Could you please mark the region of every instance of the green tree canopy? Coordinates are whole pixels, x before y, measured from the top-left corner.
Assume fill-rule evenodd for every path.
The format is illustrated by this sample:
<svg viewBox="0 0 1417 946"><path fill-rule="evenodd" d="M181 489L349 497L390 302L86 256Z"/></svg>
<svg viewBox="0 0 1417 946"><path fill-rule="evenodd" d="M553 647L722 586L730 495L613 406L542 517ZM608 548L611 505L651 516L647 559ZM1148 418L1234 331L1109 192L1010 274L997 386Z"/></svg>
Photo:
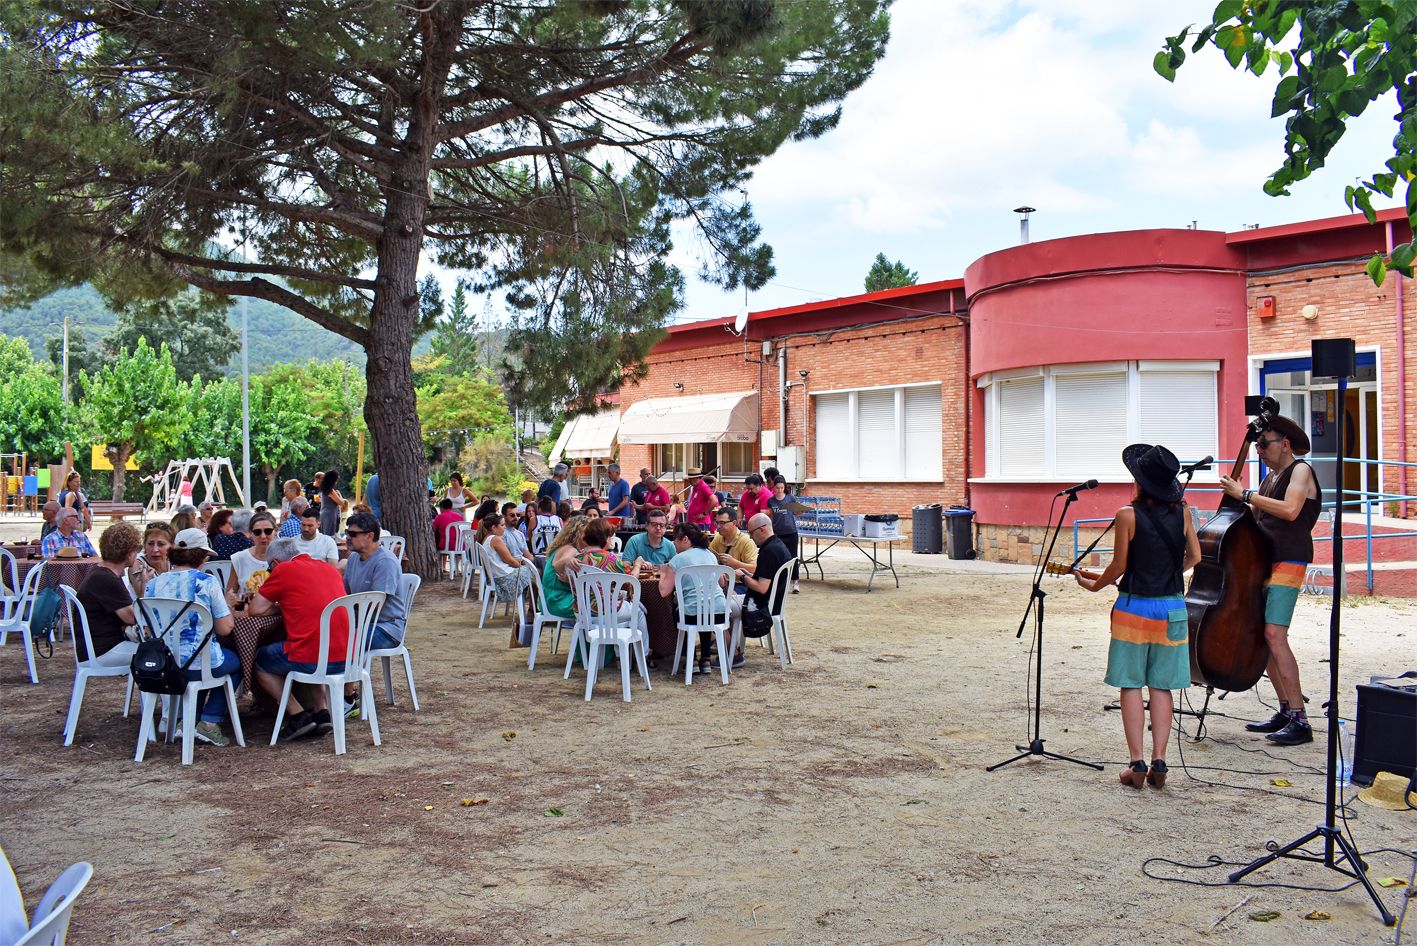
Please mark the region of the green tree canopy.
<svg viewBox="0 0 1417 946"><path fill-rule="evenodd" d="M425 249L446 267L472 272L476 291L505 290L519 315L511 345L522 370L511 376L517 404L590 403L590 394L643 374L642 359L681 300L682 276L666 261L673 221L691 220L707 249L700 276L727 288L762 285L774 270L749 208L729 202L755 165L790 139L812 139L835 126L841 100L869 76L888 38L887 0L450 0L424 4L336 0L315 3L198 1L151 4L16 0L0 5L0 251L24 257L38 282L91 280L113 300L173 295L182 285L273 301L366 348L369 398L364 402L391 528L408 536L414 568L431 575L437 558L423 521L425 462L410 362L413 340L431 327L419 299L417 267Z"/></svg>
<svg viewBox="0 0 1417 946"><path fill-rule="evenodd" d="M224 457L233 459L234 465L239 467L242 445L240 384L236 380L221 378L203 383L199 377L193 377L190 383L183 386L184 407L189 420L174 448L174 459L210 457Z"/></svg>
<svg viewBox="0 0 1417 946"><path fill-rule="evenodd" d="M469 374L477 369L478 361L477 331L478 327L477 317L469 311L467 279L460 277L456 281L446 310L435 326L430 344L430 354L444 359L449 371L456 374Z"/></svg>
<svg viewBox="0 0 1417 946"><path fill-rule="evenodd" d="M882 253L878 253L863 283L867 293L915 285L918 281L918 273L907 269L900 260L893 263Z"/></svg>
<svg viewBox="0 0 1417 946"><path fill-rule="evenodd" d="M1153 64L1156 71L1171 82L1187 57L1187 41L1193 54L1210 45L1220 51L1232 68L1245 68L1259 77L1273 64L1280 77L1273 96L1272 117L1287 116L1283 162L1263 187L1270 196L1288 194L1290 187L1319 169L1347 130L1348 122L1389 91L1396 91L1397 105L1392 153L1366 181L1345 188L1347 204L1374 221L1373 194L1392 197L1400 187L1404 192L1407 216L1417 232L1417 42L1417 3L1364 0L1223 0L1216 7L1211 21L1196 29L1189 27L1166 39ZM1417 245L1411 240L1393 248L1391 255L1375 254L1367 269L1379 285L1389 267L1411 277Z"/></svg>
<svg viewBox="0 0 1417 946"><path fill-rule="evenodd" d="M159 464L166 462L165 454L177 446L188 422L186 386L179 384L166 344L155 350L141 337L132 351L120 351L112 361L91 375L85 372L81 376L85 394L78 411L83 432L95 443L107 443L106 453L113 466L113 500L122 501L125 485L125 469L128 459L136 454L143 460Z"/></svg>
<svg viewBox="0 0 1417 946"><path fill-rule="evenodd" d="M268 378L253 378L249 392L251 451L252 462L259 466L266 478L266 499L273 502L276 495L276 481L282 472L312 455L315 449L311 437L317 422L307 407L307 399L303 390L288 379L279 381Z"/></svg>
<svg viewBox="0 0 1417 946"><path fill-rule="evenodd" d="M222 370L240 347L240 339L228 320L229 301L224 298L189 292L170 299L130 304L120 311L114 328L104 341L104 350L110 356L117 351L135 348L138 338L145 338L152 347L168 344L178 377L188 378L194 375L209 380L222 374Z"/></svg>
<svg viewBox="0 0 1417 946"><path fill-rule="evenodd" d="M28 346L23 340L0 336L0 406L0 452L27 453L35 460L55 461L63 456L63 445L68 423L68 408L63 402L60 380L48 365L35 362Z"/></svg>

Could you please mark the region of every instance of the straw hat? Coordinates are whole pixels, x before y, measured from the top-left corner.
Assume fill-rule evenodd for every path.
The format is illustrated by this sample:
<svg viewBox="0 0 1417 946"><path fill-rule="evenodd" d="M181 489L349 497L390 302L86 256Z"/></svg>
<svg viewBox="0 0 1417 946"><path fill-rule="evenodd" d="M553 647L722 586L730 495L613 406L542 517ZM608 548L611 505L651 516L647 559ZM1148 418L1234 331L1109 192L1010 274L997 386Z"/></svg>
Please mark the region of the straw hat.
<svg viewBox="0 0 1417 946"><path fill-rule="evenodd" d="M1382 809L1395 811L1408 810L1408 805L1405 798L1409 785L1409 780L1391 772L1378 772L1375 777L1371 786L1359 792L1357 797L1368 805Z"/></svg>
<svg viewBox="0 0 1417 946"><path fill-rule="evenodd" d="M1180 468L1179 462L1172 452L1163 446L1137 443L1126 447L1122 454L1123 463L1145 493L1163 502L1175 502L1181 499L1183 491L1177 478Z"/></svg>
<svg viewBox="0 0 1417 946"><path fill-rule="evenodd" d="M61 546L55 554L55 557L65 559L81 557L78 549L72 546Z"/></svg>

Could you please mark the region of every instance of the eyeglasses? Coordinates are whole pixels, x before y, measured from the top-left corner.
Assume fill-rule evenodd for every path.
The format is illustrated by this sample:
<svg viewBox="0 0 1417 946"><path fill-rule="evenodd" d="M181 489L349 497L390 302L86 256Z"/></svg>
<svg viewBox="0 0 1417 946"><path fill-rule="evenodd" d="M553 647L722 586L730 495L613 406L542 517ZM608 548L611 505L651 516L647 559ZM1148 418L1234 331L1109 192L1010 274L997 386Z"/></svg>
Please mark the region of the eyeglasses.
<svg viewBox="0 0 1417 946"><path fill-rule="evenodd" d="M1257 446L1261 449L1267 449L1268 447L1282 442L1284 438L1270 438L1268 439L1262 439L1257 441Z"/></svg>
<svg viewBox="0 0 1417 946"><path fill-rule="evenodd" d="M722 527L728 525L733 524L734 520L730 519L720 519L715 521L718 527Z"/></svg>
<svg viewBox="0 0 1417 946"><path fill-rule="evenodd" d="M667 528L667 523L662 521L651 521L647 524L649 528L654 528L663 529Z"/></svg>
<svg viewBox="0 0 1417 946"><path fill-rule="evenodd" d="M760 526L750 529L748 534L751 536L760 530L770 528L766 525L760 525Z"/></svg>
<svg viewBox="0 0 1417 946"><path fill-rule="evenodd" d="M367 531L350 530L346 530L345 534L347 538L351 538L371 534Z"/></svg>
<svg viewBox="0 0 1417 946"><path fill-rule="evenodd" d="M271 528L267 528L265 529L252 529L251 531L253 535L260 536L268 536L274 534L275 530Z"/></svg>

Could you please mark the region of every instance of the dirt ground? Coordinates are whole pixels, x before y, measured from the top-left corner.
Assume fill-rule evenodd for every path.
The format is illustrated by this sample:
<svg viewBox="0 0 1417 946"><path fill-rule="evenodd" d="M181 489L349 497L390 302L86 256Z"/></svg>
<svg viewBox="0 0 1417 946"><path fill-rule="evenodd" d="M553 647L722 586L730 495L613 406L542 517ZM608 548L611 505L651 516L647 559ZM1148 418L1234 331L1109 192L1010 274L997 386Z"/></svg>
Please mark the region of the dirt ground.
<svg viewBox="0 0 1417 946"><path fill-rule="evenodd" d="M612 674L585 703L581 672L566 681L549 653L528 673L525 650L508 650L505 619L478 631L475 612L445 583L424 588L409 626L422 711L413 713L400 680L394 707L380 706L383 747L372 747L367 726L351 724L348 754L335 758L329 738L269 748L270 721L247 717L247 749L198 747L194 766L180 767L177 746L159 746L134 765L135 720L121 717L121 683L103 679L90 687L73 748L59 746L72 673L68 647L40 666L41 685L29 686L13 645L0 655L0 839L30 899L72 861L91 860L96 873L74 916L71 944L357 943L901 944L1029 942L1331 944L1394 942L1361 891L1313 892L1265 886L1188 886L1147 877L1146 859L1245 862L1321 821L1323 744L1269 752L1240 723L1267 715L1268 685L1221 701L1203 742L1172 746L1168 788L1138 792L1117 784L1126 749L1103 677L1110 596L1086 594L1068 579L1050 579L1042 728L1049 749L1105 763L1106 772L1035 758L986 774L1026 739L1030 635L1014 638L1029 588L1019 569L902 554L900 589L881 579L868 595L859 556L830 558L826 582L808 581L789 609L796 662L787 672L755 644L730 684L672 681L663 668L625 705ZM1343 708L1351 717L1353 684L1417 665L1412 600L1353 600L1344 613ZM1295 620L1296 647L1315 712L1326 691L1327 600L1305 597ZM1387 812L1353 801L1347 818L1362 850L1417 847L1417 812ZM1255 881L1337 888L1345 879L1318 866L1285 862L1254 875ZM1369 857L1373 876L1409 877L1409 858L1381 852ZM1153 862L1151 874L1223 883L1224 868L1189 870ZM1407 887L1381 891L1391 910L1400 910ZM1401 940L1414 942L1415 909Z"/></svg>

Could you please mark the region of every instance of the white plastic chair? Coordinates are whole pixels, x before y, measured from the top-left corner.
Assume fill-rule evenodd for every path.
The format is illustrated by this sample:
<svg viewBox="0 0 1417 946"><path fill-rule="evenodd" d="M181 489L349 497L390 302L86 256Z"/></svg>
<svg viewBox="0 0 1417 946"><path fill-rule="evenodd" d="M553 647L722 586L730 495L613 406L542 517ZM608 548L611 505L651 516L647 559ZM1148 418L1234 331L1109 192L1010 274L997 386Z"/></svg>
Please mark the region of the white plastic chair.
<svg viewBox="0 0 1417 946"><path fill-rule="evenodd" d="M599 572L577 575L575 589L578 605L577 634L585 644L587 673L585 700L591 700L604 650L612 646L616 648L622 679L623 701L631 701L630 682L631 678L630 659L632 652L648 689L652 689L647 670L646 655L646 637L640 600L640 585L636 576ZM567 674L576 650L574 642L568 653Z"/></svg>
<svg viewBox="0 0 1417 946"><path fill-rule="evenodd" d="M720 585L720 579L726 578L730 589L734 574L733 569L725 566L704 564L685 567L675 572L675 595L678 606L677 636L670 676L677 674L681 652L685 660L685 684L690 685L693 673L695 637L700 633L712 633L716 641L723 685L728 684L729 666L732 661L726 646L725 635L731 623L727 599ZM685 591L691 588L694 592L695 607L692 611L686 606ZM723 601L723 610L717 610L717 601ZM692 616L694 623L687 621Z"/></svg>
<svg viewBox="0 0 1417 946"><path fill-rule="evenodd" d="M127 691L125 696L123 716L129 717L133 684L129 665L113 666L100 665L93 657L94 649L86 614L73 589L67 585L62 584L57 587L64 599L64 606L73 639L75 666L75 674L69 707L63 733L63 745L68 746L72 745L87 684L90 678L107 677L123 677L127 679ZM78 641L81 633L88 658L80 660L78 653Z"/></svg>
<svg viewBox="0 0 1417 946"><path fill-rule="evenodd" d="M309 673L293 671L286 676L270 745L276 745L293 683L299 682L328 687L336 755L345 754L346 744L343 705L345 686L349 683L359 683L361 717L369 721L373 744L378 747L381 743L368 660L370 637L386 596L384 592L372 591L342 596L332 601L323 609L320 621L319 658L315 670ZM329 652L332 615L341 608L346 612L349 630L343 670L337 673L329 672Z"/></svg>
<svg viewBox="0 0 1417 946"><path fill-rule="evenodd" d="M776 571L768 592L768 602L775 605L772 615L772 629L769 635L769 654L776 652L779 658L781 669L785 670L788 664L793 662L790 639L785 611L788 585L790 581L791 567L797 559L793 558L788 560ZM734 654L742 649L743 641L741 620L734 625ZM746 611L746 600L744 606Z"/></svg>
<svg viewBox="0 0 1417 946"><path fill-rule="evenodd" d="M20 583L18 572L18 564L13 554L7 550L0 548L0 585L4 585L0 590L0 599L17 596Z"/></svg>
<svg viewBox="0 0 1417 946"><path fill-rule="evenodd" d="M533 614L531 620L530 651L528 661L528 669L534 669L543 626L553 623L555 630L553 639L552 656L556 654L563 628L568 623L573 623L567 619L550 613L546 603L540 571L534 570L533 591Z"/></svg>
<svg viewBox="0 0 1417 946"><path fill-rule="evenodd" d="M50 886L41 899L35 910L28 932L16 942L14 946L65 946L73 909L78 898L92 878L93 868L88 862L78 862L66 869Z"/></svg>
<svg viewBox="0 0 1417 946"><path fill-rule="evenodd" d="M465 521L451 522L445 527L443 549L440 553L444 560L444 564L448 567L450 579L458 577L465 553L465 544L471 530L471 524Z"/></svg>
<svg viewBox="0 0 1417 946"><path fill-rule="evenodd" d="M413 710L418 711L420 707L416 691L410 655L406 645L407 623L405 623L405 638L396 648L372 649L367 654L371 664L377 659L381 660L387 701L390 706L394 704L391 661L393 657L402 657ZM415 574L405 574L401 576L399 596L404 605L406 617L411 614L414 599L421 585L421 578Z"/></svg>
<svg viewBox="0 0 1417 946"><path fill-rule="evenodd" d="M478 591L479 600L482 593L482 584L480 562L480 549L478 544L475 540L475 533L468 532L464 543L459 564L462 576L462 594L465 601L471 589L475 586Z"/></svg>
<svg viewBox="0 0 1417 946"><path fill-rule="evenodd" d="M34 645L29 628L30 613L38 593L43 568L35 567L28 572L16 595L0 598L0 647L6 644L10 633L18 634L24 651L31 684L38 684Z"/></svg>
<svg viewBox="0 0 1417 946"><path fill-rule="evenodd" d="M223 688L234 736L238 746L244 747L245 743L231 675L212 675L210 640L201 647L200 654L191 666L200 670L200 679L188 682L182 695L165 695L141 692L141 721L134 758L135 763L143 761L147 745L155 730L154 713L160 698L165 701L164 718L168 720L167 739L172 742L176 728L171 721L180 719L182 732L181 765L189 765L193 762L198 695L204 690ZM165 630L153 624L164 615L175 615L189 604L184 599L145 597L136 608L139 626L145 628L147 636L155 636ZM196 614L198 618L197 634L199 641L212 628L213 620L210 612L204 604L193 602L187 609L187 614ZM190 623L184 613L163 635L174 657L180 654L180 639L182 627Z"/></svg>
<svg viewBox="0 0 1417 946"><path fill-rule="evenodd" d="M552 523L537 525L532 532L529 543L532 556L544 556L548 554L548 550L563 528Z"/></svg>
<svg viewBox="0 0 1417 946"><path fill-rule="evenodd" d="M217 578L223 591L228 588L234 572L234 564L228 560L210 559L201 566L200 570Z"/></svg>
<svg viewBox="0 0 1417 946"><path fill-rule="evenodd" d="M492 574L492 568L488 558L495 553L478 543L470 541L469 548L477 569L480 584L479 593L481 611L478 628L484 627L490 605L494 618L496 606L500 603L504 606L504 614L509 614L512 602L501 597Z"/></svg>
<svg viewBox="0 0 1417 946"><path fill-rule="evenodd" d="M388 549L401 563L404 559L405 555L406 540L403 536L389 535L381 539L381 546Z"/></svg>

